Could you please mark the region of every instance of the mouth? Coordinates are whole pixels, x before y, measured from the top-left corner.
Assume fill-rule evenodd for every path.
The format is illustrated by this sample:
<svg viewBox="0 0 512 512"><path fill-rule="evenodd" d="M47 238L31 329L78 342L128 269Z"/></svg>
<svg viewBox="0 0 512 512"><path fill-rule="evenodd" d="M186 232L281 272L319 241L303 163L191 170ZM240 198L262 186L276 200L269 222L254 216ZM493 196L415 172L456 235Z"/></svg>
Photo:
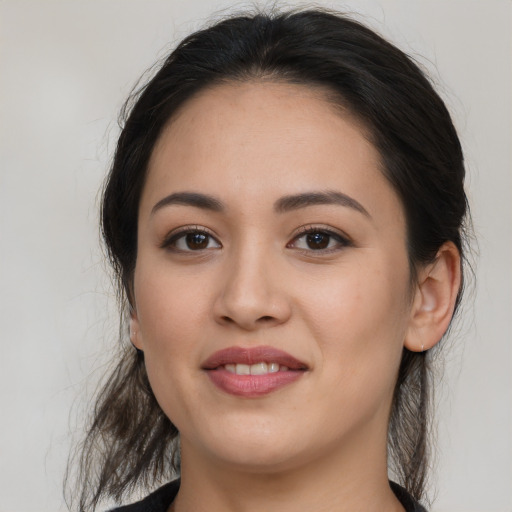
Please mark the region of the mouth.
<svg viewBox="0 0 512 512"><path fill-rule="evenodd" d="M251 371L247 372L247 367L255 372L254 374L269 373L275 373L282 370L308 370L307 364L297 359L286 352L267 346L262 346L247 348L233 346L216 352L209 357L202 365L203 370L213 370L223 366L229 371L233 373L246 372L239 374L250 375Z"/></svg>
<svg viewBox="0 0 512 512"><path fill-rule="evenodd" d="M259 397L277 390L300 379L309 369L307 365L287 353L268 346L250 348L232 347L214 353L203 363L202 368L216 387L226 393L240 397L251 398Z"/></svg>
<svg viewBox="0 0 512 512"><path fill-rule="evenodd" d="M224 369L230 373L241 375L264 375L270 373L276 373L280 371L288 371L290 370L287 366L278 364L277 362L268 363L264 362L261 362L250 365L246 364L229 364L223 365Z"/></svg>

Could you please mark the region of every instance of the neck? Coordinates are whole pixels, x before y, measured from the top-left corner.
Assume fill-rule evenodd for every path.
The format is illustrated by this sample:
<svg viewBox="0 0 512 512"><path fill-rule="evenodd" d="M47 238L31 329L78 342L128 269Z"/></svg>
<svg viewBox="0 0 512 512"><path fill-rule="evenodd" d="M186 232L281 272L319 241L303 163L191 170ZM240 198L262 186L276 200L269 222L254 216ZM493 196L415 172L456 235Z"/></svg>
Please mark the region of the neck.
<svg viewBox="0 0 512 512"><path fill-rule="evenodd" d="M179 512L265 512L403 512L403 508L389 487L387 475L386 446L375 446L369 443L362 447L358 442L351 443L342 453L332 449L307 460L307 463L263 469L237 466L221 461L198 456L182 439L182 473L180 491L170 511Z"/></svg>

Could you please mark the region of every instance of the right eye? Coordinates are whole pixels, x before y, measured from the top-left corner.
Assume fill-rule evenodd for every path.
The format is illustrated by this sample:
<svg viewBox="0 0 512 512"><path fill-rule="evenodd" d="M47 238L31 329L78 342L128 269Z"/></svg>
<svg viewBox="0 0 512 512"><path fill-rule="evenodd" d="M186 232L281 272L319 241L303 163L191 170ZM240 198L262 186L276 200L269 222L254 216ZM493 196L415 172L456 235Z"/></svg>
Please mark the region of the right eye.
<svg viewBox="0 0 512 512"><path fill-rule="evenodd" d="M204 250L220 248L221 246L219 242L211 235L206 231L195 229L187 229L171 235L163 244L164 248L181 252L195 252Z"/></svg>

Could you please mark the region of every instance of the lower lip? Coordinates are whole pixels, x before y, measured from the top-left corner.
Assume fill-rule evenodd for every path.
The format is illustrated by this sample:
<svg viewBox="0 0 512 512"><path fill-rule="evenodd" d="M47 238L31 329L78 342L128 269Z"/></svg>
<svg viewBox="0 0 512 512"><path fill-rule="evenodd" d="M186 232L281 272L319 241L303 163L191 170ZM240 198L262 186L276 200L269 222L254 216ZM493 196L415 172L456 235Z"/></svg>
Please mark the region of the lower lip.
<svg viewBox="0 0 512 512"><path fill-rule="evenodd" d="M208 377L218 388L227 393L232 395L250 398L260 397L268 394L296 381L302 377L305 372L300 370L294 371L282 371L260 375L240 375L229 372L224 368L219 368L214 370L207 370Z"/></svg>

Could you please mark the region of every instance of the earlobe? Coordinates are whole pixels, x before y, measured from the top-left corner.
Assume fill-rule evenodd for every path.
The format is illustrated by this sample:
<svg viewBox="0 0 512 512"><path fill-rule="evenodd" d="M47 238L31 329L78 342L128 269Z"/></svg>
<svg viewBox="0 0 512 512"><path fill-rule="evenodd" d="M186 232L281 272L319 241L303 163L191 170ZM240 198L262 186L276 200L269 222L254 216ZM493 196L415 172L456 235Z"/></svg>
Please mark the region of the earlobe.
<svg viewBox="0 0 512 512"><path fill-rule="evenodd" d="M411 351L420 352L430 349L438 343L448 328L454 312L457 297L461 283L460 253L453 242L445 242L438 251L435 261L425 266L418 271L418 281L411 313L411 317L404 343L405 347Z"/></svg>
<svg viewBox="0 0 512 512"><path fill-rule="evenodd" d="M143 350L142 345L142 341L137 314L135 310L131 309L130 313L129 330L130 339L132 344L135 348L139 350Z"/></svg>

